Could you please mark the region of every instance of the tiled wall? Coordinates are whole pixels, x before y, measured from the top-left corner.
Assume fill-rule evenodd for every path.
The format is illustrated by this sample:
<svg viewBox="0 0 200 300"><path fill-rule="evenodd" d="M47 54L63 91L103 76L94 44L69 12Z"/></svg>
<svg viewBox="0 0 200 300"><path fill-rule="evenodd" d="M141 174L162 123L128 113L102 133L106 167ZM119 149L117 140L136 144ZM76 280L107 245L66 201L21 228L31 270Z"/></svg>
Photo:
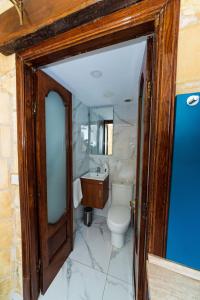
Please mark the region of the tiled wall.
<svg viewBox="0 0 200 300"><path fill-rule="evenodd" d="M84 125L88 125L89 121L89 117L88 113L89 113L88 107L75 97L73 95L73 119L72 117L73 123L73 179L79 178L89 170L89 162L88 145L85 145L82 138L81 133L81 126ZM76 218L81 218L82 216L82 206L79 206L78 208L74 210L74 222ZM75 228L75 222L74 224L74 230Z"/></svg>
<svg viewBox="0 0 200 300"><path fill-rule="evenodd" d="M73 119L72 117L73 123L73 175L74 179L75 179L81 176L87 172L89 168L89 162L88 147L89 146L84 143L81 133L81 126L84 125L88 125L89 121L89 111L88 107L75 97L73 97Z"/></svg>
<svg viewBox="0 0 200 300"><path fill-rule="evenodd" d="M129 103L125 103L118 105L114 105L114 121L113 144L113 156L90 155L90 159L89 166L91 171L96 170L97 166L100 166L103 171L105 162L109 167L110 189L111 189L111 182L119 183L123 183L132 184L135 182L136 164L135 160L136 156L136 146L137 142L136 138L137 132L137 101ZM108 208L110 204L111 192L110 197L108 202L106 206L103 210L95 210L96 215L97 214L106 216Z"/></svg>
<svg viewBox="0 0 200 300"><path fill-rule="evenodd" d="M1 150L0 155L0 242L0 300L5 300L9 299L9 295L13 290L22 294L21 279L21 261L20 238L19 203L19 199L18 186L10 186L10 176L12 172L17 174L16 147L16 133L13 132L13 128L16 127L15 98L15 88L14 71L15 67L14 56L6 57L0 55L0 128L1 132L0 143ZM179 40L178 62L177 85L177 93L186 93L200 91L200 41L199 37L200 31L200 0L181 0L181 16ZM0 0L0 14L11 6L8 0ZM116 171L119 167L119 163L117 163Z"/></svg>
<svg viewBox="0 0 200 300"><path fill-rule="evenodd" d="M135 179L135 173L132 167L135 165L136 136L137 132L137 102L131 103L126 103L114 106L114 121L113 144L113 156L90 155L90 170L95 169L100 165L102 169L105 162L109 165L110 176L111 182L126 183L132 183Z"/></svg>

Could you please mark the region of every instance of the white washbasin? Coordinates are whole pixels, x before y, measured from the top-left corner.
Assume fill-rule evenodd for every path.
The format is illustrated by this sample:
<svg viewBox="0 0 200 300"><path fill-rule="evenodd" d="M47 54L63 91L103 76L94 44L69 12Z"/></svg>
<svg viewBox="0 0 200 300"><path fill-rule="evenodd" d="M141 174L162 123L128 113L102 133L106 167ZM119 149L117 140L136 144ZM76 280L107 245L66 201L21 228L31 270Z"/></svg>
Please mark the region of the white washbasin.
<svg viewBox="0 0 200 300"><path fill-rule="evenodd" d="M95 180L98 180L103 181L107 178L108 174L106 173L105 173L89 172L87 173L80 178Z"/></svg>

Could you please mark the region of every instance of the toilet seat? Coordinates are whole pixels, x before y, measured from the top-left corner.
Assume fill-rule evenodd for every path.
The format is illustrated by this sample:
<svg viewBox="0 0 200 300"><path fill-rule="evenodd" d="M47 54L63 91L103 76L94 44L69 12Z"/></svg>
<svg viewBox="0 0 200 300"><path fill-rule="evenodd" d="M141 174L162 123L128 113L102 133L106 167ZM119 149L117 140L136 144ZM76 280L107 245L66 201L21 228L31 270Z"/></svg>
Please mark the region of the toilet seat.
<svg viewBox="0 0 200 300"><path fill-rule="evenodd" d="M118 230L124 228L128 227L131 217L131 212L130 207L125 206L121 205L116 205L118 206L112 205L108 212L108 225L110 225Z"/></svg>

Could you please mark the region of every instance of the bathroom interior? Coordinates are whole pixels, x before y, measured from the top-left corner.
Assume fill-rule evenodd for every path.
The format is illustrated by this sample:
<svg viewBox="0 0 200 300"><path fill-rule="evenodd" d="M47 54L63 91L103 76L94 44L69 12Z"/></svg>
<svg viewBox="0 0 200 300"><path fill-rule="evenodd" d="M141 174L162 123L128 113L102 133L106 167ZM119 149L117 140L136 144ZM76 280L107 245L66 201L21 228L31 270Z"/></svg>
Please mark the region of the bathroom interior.
<svg viewBox="0 0 200 300"><path fill-rule="evenodd" d="M73 222L74 245L73 250L45 294L39 299L77 300L81 299L102 300L130 300L134 299L133 256L133 211L131 211L130 202L134 200L136 173L137 135L137 123L139 88L140 79L146 46L146 38L141 38L107 47L66 59L44 67L43 71L72 93L72 126L73 172L73 203L74 209Z"/></svg>

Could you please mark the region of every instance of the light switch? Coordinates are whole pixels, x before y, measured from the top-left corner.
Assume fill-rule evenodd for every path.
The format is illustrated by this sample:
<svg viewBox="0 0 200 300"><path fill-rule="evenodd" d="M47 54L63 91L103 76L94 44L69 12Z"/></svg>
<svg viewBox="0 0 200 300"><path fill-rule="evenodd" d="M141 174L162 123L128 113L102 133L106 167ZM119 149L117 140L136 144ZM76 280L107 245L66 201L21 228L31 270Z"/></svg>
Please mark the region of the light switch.
<svg viewBox="0 0 200 300"><path fill-rule="evenodd" d="M18 174L11 174L11 185L19 185L19 178Z"/></svg>

